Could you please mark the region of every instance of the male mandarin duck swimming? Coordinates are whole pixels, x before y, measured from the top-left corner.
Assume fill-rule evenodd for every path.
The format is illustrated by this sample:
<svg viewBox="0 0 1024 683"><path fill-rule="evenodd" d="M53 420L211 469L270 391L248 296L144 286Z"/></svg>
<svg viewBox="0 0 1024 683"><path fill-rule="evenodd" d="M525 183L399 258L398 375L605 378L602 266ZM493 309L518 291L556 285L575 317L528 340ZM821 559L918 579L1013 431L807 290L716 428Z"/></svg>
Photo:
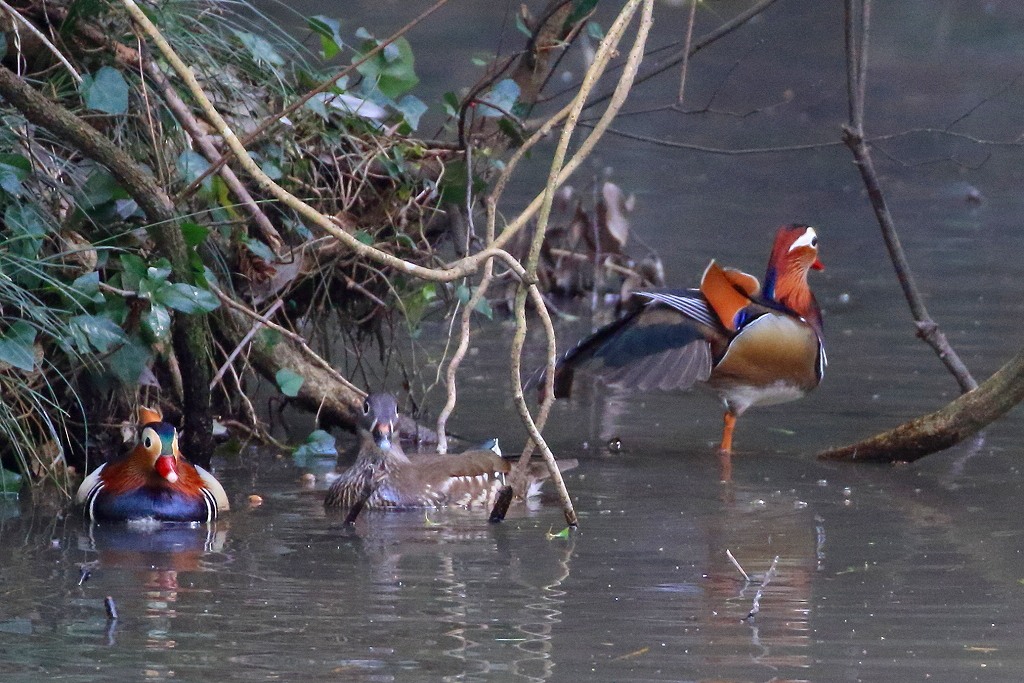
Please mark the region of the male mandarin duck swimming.
<svg viewBox="0 0 1024 683"><path fill-rule="evenodd" d="M418 454L411 457L404 453L395 433L398 418L396 397L385 392L367 395L362 408L363 415L359 430L361 442L356 462L331 484L324 502L326 507L350 508L357 505L369 494L365 501L365 507L397 509L454 506L468 509L490 507L499 489L504 485L512 464L491 450L476 450L450 455ZM529 488L528 497L536 494L543 479L548 476L544 465L531 463L528 474ZM566 470L576 463L565 463Z"/></svg>
<svg viewBox="0 0 1024 683"><path fill-rule="evenodd" d="M711 262L705 271L699 289L639 291L635 294L648 300L646 304L582 340L559 361L555 375L555 397L569 396L575 370L585 365L603 363L598 373L609 385L642 391L687 389L699 382L706 382L721 398L726 408L720 451L731 453L735 422L750 406L775 404L798 399L819 385L826 365L821 312L807 282L808 271L824 269L818 258L818 237L815 229L804 224L779 227L769 259L763 288L755 277Z"/></svg>
<svg viewBox="0 0 1024 683"><path fill-rule="evenodd" d="M229 509L228 498L222 486L214 476L204 469L188 462L179 450L177 432L173 426L163 421L160 413L142 407L139 412L140 436L134 448L123 458L100 466L85 478L77 493L76 501L85 506L85 512L93 521L125 521L143 519L173 522L210 522Z"/></svg>

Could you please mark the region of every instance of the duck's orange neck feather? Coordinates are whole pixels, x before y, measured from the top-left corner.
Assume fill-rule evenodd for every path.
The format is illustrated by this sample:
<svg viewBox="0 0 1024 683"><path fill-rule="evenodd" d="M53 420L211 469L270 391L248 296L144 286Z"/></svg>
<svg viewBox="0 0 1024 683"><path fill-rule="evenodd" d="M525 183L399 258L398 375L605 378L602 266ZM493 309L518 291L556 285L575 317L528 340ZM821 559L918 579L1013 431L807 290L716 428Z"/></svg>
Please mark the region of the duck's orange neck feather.
<svg viewBox="0 0 1024 683"><path fill-rule="evenodd" d="M821 322L820 310L807 281L807 269L797 262L791 262L777 273L774 296L775 300L782 304L816 326L820 328Z"/></svg>
<svg viewBox="0 0 1024 683"><path fill-rule="evenodd" d="M148 462L148 458L133 451L123 460L108 465L102 475L102 480L107 491L113 494L125 493L142 488L163 489L174 491L189 497L200 496L203 482L195 468L181 457L177 457L178 473L178 480L172 483L158 474Z"/></svg>

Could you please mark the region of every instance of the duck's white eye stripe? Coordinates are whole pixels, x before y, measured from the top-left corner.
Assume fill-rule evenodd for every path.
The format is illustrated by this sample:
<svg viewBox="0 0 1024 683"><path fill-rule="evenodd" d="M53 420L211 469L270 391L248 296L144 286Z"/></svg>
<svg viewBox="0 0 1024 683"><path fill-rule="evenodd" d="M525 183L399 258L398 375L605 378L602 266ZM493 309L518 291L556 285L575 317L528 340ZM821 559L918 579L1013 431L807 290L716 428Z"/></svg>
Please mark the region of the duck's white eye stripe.
<svg viewBox="0 0 1024 683"><path fill-rule="evenodd" d="M146 428L142 434L142 443L145 449L149 450L153 448L158 444L159 440L155 432L152 428Z"/></svg>
<svg viewBox="0 0 1024 683"><path fill-rule="evenodd" d="M790 247L789 251L802 247L817 247L817 236L815 231L812 227L808 227L804 233L800 237L796 239Z"/></svg>

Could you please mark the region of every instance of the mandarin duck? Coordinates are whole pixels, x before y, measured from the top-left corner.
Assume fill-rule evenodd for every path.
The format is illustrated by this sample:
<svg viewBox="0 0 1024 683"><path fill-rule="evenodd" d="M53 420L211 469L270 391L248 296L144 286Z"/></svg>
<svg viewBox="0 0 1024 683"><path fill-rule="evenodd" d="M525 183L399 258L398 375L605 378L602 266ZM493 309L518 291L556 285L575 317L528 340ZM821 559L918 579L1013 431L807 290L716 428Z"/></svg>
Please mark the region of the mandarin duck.
<svg viewBox="0 0 1024 683"><path fill-rule="evenodd" d="M710 262L698 289L639 291L634 293L647 301L641 306L583 339L557 363L554 381L555 398L570 396L575 369L590 365L598 366L597 373L609 385L638 391L687 389L699 382L707 383L723 400L725 411L720 452L731 453L735 422L750 406L775 404L798 399L819 385L826 365L821 312L807 282L808 271L824 269L818 258L818 236L813 227L789 224L778 229L768 263L763 288L754 276Z"/></svg>
<svg viewBox="0 0 1024 683"><path fill-rule="evenodd" d="M374 393L366 397L362 407L362 418L359 426L360 448L355 463L335 480L329 488L324 503L327 508L351 508L365 504L369 508L405 509L412 508L435 508L450 505L469 509L491 507L498 491L505 483L513 465L493 450L473 450L458 454L416 454L408 457L403 451L394 430L398 419L396 397L387 393ZM536 495L548 472L543 463L529 463L527 497ZM567 461L559 466L568 469L575 465L575 461Z"/></svg>
<svg viewBox="0 0 1024 683"><path fill-rule="evenodd" d="M224 489L218 480L204 468L190 464L179 451L177 430L162 420L161 413L142 407L139 412L140 433L138 442L125 458L101 465L86 477L77 492L76 501L83 506L88 517L94 521L126 521L150 519L163 522L210 522L229 509L229 502Z"/></svg>

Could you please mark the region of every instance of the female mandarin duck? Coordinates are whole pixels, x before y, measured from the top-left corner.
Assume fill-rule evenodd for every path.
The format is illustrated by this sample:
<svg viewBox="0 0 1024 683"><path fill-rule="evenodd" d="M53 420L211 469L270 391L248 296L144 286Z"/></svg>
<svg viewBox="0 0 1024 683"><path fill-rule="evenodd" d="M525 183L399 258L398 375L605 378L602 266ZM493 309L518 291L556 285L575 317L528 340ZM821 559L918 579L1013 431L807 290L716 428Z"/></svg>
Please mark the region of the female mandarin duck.
<svg viewBox="0 0 1024 683"><path fill-rule="evenodd" d="M735 422L750 406L782 403L800 398L819 384L826 366L821 311L807 283L809 269L824 269L818 258L818 236L814 229L804 224L779 227L769 260L763 288L753 276L711 262L704 273L699 289L635 292L648 303L584 339L558 362L555 377L555 397L569 396L575 370L589 362L604 362L599 373L608 384L642 391L687 389L698 382L706 382L720 397L726 406L720 451L731 453Z"/></svg>
<svg viewBox="0 0 1024 683"><path fill-rule="evenodd" d="M411 458L404 453L394 433L398 418L396 398L389 393L374 393L366 398L362 406L363 418L359 428L361 443L356 462L330 485L324 503L326 507L354 507L365 499L365 507L399 509L453 505L469 509L493 505L494 498L511 469L511 464L492 450L477 450L451 455L415 455ZM528 496L535 495L547 473L545 467L531 465Z"/></svg>
<svg viewBox="0 0 1024 683"><path fill-rule="evenodd" d="M221 484L206 470L188 462L178 449L178 438L175 428L162 420L160 413L142 407L139 412L140 439L130 453L122 459L102 465L85 478L77 493L76 501L84 506L87 514L93 521L125 521L141 519L174 522L210 522L229 509L228 498Z"/></svg>

